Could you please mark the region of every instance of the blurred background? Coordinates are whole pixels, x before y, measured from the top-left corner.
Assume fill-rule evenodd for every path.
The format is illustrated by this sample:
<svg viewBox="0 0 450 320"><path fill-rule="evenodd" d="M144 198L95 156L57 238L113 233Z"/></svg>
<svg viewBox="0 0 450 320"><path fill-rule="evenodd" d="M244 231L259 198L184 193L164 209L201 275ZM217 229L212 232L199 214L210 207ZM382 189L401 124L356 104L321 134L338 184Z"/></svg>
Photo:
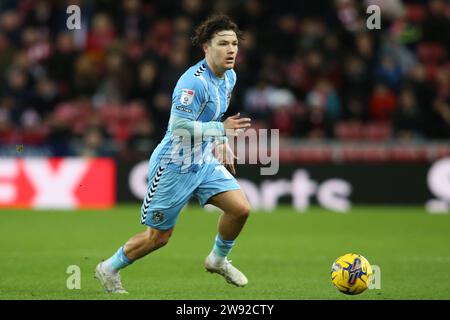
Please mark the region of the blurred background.
<svg viewBox="0 0 450 320"><path fill-rule="evenodd" d="M182 0L173 1L153 0L77 0L63 1L41 0L1 0L0 5L0 157L109 157L118 163L134 163L147 159L165 133L170 112L172 90L183 71L204 57L200 49L192 47L190 40L195 26L214 12L228 13L245 32L240 45L236 68L238 80L227 116L238 111L253 117L253 127L280 129L280 165L298 166L304 164L429 164L450 154L450 32L450 4L443 0L364 0L269 1L265 0L234 1ZM70 4L81 7L81 30L68 30L66 24L69 14L65 11ZM372 3L381 7L381 29L369 30L365 24L370 15L365 11Z"/></svg>

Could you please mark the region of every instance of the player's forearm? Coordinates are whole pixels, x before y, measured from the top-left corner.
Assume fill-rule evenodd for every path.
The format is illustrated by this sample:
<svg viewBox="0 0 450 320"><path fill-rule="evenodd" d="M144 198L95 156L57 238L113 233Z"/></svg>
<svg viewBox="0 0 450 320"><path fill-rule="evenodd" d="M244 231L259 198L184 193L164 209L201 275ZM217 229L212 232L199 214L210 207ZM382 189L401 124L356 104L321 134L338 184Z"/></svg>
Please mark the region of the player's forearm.
<svg viewBox="0 0 450 320"><path fill-rule="evenodd" d="M173 132L176 130L184 130L188 131L191 136L198 137L221 137L225 136L225 131L223 123L217 121L203 122L197 121L171 115L173 116L170 123L171 131Z"/></svg>

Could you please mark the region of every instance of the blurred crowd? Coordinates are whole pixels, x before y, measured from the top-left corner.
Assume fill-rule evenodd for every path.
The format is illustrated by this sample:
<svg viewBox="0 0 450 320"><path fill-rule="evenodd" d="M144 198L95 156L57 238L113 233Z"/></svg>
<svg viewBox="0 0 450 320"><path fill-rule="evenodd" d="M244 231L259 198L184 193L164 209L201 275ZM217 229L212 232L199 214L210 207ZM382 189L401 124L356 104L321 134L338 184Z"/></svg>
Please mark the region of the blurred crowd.
<svg viewBox="0 0 450 320"><path fill-rule="evenodd" d="M21 153L62 156L113 156L125 159L146 158L165 133L170 112L172 91L180 75L191 65L203 58L203 53L189 43L194 27L213 12L228 13L245 32L240 45L236 68L238 80L227 116L239 111L252 117L256 128L278 128L283 137L310 139L374 139L385 141L395 138L411 141L425 141L429 139L450 139L450 5L444 0L363 0L270 1L266 0L152 0L123 0L117 1L95 0L0 0L0 155L17 155L19 144ZM65 11L70 4L81 7L81 29L68 30L66 23L71 14ZM366 22L370 15L366 10L369 5L378 5L381 9L381 28L369 30Z"/></svg>

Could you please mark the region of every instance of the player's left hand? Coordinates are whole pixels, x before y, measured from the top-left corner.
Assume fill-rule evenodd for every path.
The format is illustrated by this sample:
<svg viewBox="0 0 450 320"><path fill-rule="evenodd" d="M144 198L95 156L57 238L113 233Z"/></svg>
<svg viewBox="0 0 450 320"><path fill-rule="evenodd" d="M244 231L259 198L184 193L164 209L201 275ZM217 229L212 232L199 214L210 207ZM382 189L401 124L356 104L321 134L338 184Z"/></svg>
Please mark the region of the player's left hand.
<svg viewBox="0 0 450 320"><path fill-rule="evenodd" d="M230 146L229 146L228 142L224 142L226 143L216 144L216 145L214 149L214 154L215 156L221 164L226 166L234 176L236 173L235 167L234 164L234 160L239 158L234 154L234 153Z"/></svg>

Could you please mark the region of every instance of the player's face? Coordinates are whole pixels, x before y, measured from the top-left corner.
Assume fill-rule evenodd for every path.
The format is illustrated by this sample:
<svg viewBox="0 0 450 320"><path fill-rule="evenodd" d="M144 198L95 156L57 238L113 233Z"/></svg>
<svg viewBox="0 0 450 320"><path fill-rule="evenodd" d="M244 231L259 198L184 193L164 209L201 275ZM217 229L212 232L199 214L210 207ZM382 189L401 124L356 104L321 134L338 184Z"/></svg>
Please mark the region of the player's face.
<svg viewBox="0 0 450 320"><path fill-rule="evenodd" d="M233 68L235 63L236 57L238 50L238 40L235 32L230 30L218 31L205 47L205 51L207 59L213 64L213 68L217 69L218 72L222 72L229 69Z"/></svg>

